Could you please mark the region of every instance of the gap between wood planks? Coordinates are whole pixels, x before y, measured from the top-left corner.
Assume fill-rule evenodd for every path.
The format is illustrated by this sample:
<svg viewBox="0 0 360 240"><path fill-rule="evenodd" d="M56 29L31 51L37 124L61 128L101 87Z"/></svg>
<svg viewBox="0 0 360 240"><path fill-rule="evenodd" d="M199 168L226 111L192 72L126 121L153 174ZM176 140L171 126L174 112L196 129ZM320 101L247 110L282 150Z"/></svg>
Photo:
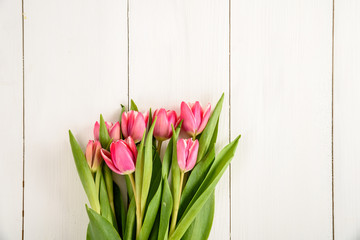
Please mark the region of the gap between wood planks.
<svg viewBox="0 0 360 240"><path fill-rule="evenodd" d="M228 18L229 24L229 43L228 41L229 47L229 114L229 139L229 144L231 141L231 0L229 0L229 20ZM231 162L229 165L229 239L231 240L231 229L232 231L231 225L232 227L231 220L232 215L231 196L231 187L232 189L231 180Z"/></svg>
<svg viewBox="0 0 360 240"><path fill-rule="evenodd" d="M22 30L21 28L22 34L22 86L22 103L23 107L22 118L23 116L22 132L23 144L22 148L23 153L22 164L22 173L23 171L22 178L22 226L21 235L23 240L24 240L24 202L25 196L24 198L25 189L24 191L25 185L25 75L24 54L25 51L24 46L24 0L22 0L21 3L21 8L22 26Z"/></svg>
<svg viewBox="0 0 360 240"><path fill-rule="evenodd" d="M334 211L334 32L335 28L334 26L335 20L334 22L335 14L335 0L332 0L332 80L331 78L332 83L332 87L331 92L332 90L331 99L331 128L331 161L332 181L332 232L333 240L335 240L335 225L334 218L335 220Z"/></svg>

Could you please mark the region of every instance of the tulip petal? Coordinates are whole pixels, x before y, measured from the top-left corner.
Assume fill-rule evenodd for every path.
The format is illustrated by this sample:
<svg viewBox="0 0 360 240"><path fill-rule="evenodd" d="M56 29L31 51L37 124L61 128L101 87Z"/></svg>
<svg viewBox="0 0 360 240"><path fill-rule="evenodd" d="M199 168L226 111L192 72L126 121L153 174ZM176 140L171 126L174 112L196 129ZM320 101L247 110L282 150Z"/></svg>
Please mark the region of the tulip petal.
<svg viewBox="0 0 360 240"><path fill-rule="evenodd" d="M132 137L127 137L125 141L132 152L134 157L134 161L135 159L134 163L136 164L137 152L138 154L137 150L136 145Z"/></svg>
<svg viewBox="0 0 360 240"><path fill-rule="evenodd" d="M129 135L127 129L128 129L127 125L128 121L128 114L127 112L123 112L121 119L121 130L124 137L127 138Z"/></svg>
<svg viewBox="0 0 360 240"><path fill-rule="evenodd" d="M186 163L186 172L192 170L194 167L196 163L197 159L199 144L198 140L196 140L193 142L190 138L189 140L191 141L191 145L189 149L189 152L188 157Z"/></svg>
<svg viewBox="0 0 360 240"><path fill-rule="evenodd" d="M167 118L167 114L165 110L163 108L158 111L155 112L154 115L153 119L155 119L155 115L157 118L157 120L155 124L154 133L155 138L162 140L164 140L168 138L169 132L169 123ZM155 114L156 112L156 116Z"/></svg>
<svg viewBox="0 0 360 240"><path fill-rule="evenodd" d="M85 156L88 164L90 168L92 167L93 163L93 150L94 142L93 140L89 140L89 141L86 147Z"/></svg>
<svg viewBox="0 0 360 240"><path fill-rule="evenodd" d="M136 112L132 110L128 112L128 116L127 129L128 136L131 136L133 129L134 124L137 113L138 112Z"/></svg>
<svg viewBox="0 0 360 240"><path fill-rule="evenodd" d="M183 102L181 104L181 115L180 117L183 121L182 126L185 131L189 134L192 135L194 134L196 129L195 126L195 121L193 113L190 108L190 107L187 103Z"/></svg>
<svg viewBox="0 0 360 240"><path fill-rule="evenodd" d="M112 140L115 141L116 141L120 139L120 124L121 123L117 122L110 128L109 133L110 138L114 139Z"/></svg>
<svg viewBox="0 0 360 240"><path fill-rule="evenodd" d="M199 101L196 101L194 105L193 105L191 109L193 113L195 122L195 129L199 129L200 123L201 125L202 113L202 109L200 104Z"/></svg>
<svg viewBox="0 0 360 240"><path fill-rule="evenodd" d="M134 122L133 126L129 135L132 137L135 142L139 142L141 140L145 130L146 130L146 122L144 117L142 113L139 112L134 120Z"/></svg>
<svg viewBox="0 0 360 240"><path fill-rule="evenodd" d="M177 159L179 167L182 171L185 171L186 167L186 145L187 145L185 140L183 139L179 139L177 143Z"/></svg>
<svg viewBox="0 0 360 240"><path fill-rule="evenodd" d="M206 109L203 114L202 119L202 120L201 124L196 133L198 134L202 132L206 126L210 117L211 110L211 106L212 105L208 104Z"/></svg>
<svg viewBox="0 0 360 240"><path fill-rule="evenodd" d="M176 128L177 122L177 115L175 111L171 110L167 112L168 123L169 127L168 134L167 138L170 138L172 135L172 129L171 125L173 125L175 129Z"/></svg>
<svg viewBox="0 0 360 240"><path fill-rule="evenodd" d="M102 160L101 154L100 150L102 149L101 146L100 142L99 141L95 141L94 143L93 150L93 155L94 153L93 157L92 170L97 170L100 165L100 164Z"/></svg>
<svg viewBox="0 0 360 240"><path fill-rule="evenodd" d="M107 128L108 132L110 132L108 131L112 128L113 124L112 122L105 121L105 124Z"/></svg>
<svg viewBox="0 0 360 240"><path fill-rule="evenodd" d="M98 122L97 120L94 126L94 140L99 140L99 134L100 124Z"/></svg>
<svg viewBox="0 0 360 240"><path fill-rule="evenodd" d="M143 116L144 116L145 124L145 129L147 127L149 119L149 111L146 111Z"/></svg>
<svg viewBox="0 0 360 240"><path fill-rule="evenodd" d="M135 169L134 160L134 156L132 152L129 148L125 141L121 140L118 141L114 142L113 142L110 147L111 158L113 162L115 167L119 170L121 175L127 174L134 171Z"/></svg>
<svg viewBox="0 0 360 240"><path fill-rule="evenodd" d="M111 153L104 149L101 149L100 151L103 159L110 169L116 173L121 174L121 172L116 168L111 159Z"/></svg>

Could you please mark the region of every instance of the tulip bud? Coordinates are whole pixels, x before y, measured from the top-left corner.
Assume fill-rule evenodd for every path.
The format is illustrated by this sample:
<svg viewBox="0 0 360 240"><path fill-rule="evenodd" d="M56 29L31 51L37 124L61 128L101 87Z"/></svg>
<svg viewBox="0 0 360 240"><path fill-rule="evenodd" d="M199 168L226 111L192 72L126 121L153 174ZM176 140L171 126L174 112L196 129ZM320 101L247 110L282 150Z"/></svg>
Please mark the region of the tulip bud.
<svg viewBox="0 0 360 240"><path fill-rule="evenodd" d="M211 106L209 103L205 110L203 109L198 101L197 100L194 104L182 102L181 105L181 112L180 117L183 121L182 126L183 130L187 132L188 134L194 138L203 131L210 117Z"/></svg>
<svg viewBox="0 0 360 240"><path fill-rule="evenodd" d="M88 164L92 172L96 172L102 160L100 151L101 149L101 145L99 141L97 141L89 140L89 141L86 148L85 156Z"/></svg>
<svg viewBox="0 0 360 240"><path fill-rule="evenodd" d="M187 172L193 169L197 160L197 159L199 144L198 140L193 141L190 137L189 139L179 139L177 143L177 159L180 170L184 172Z"/></svg>
<svg viewBox="0 0 360 240"><path fill-rule="evenodd" d="M123 112L121 119L121 130L125 138L131 136L135 143L139 142L142 138L145 130L146 130L148 118L148 113L143 114L139 112L135 111L131 111L127 112Z"/></svg>
<svg viewBox="0 0 360 240"><path fill-rule="evenodd" d="M172 134L172 129L171 125L173 125L175 128L177 124L177 115L175 111L171 110L166 111L165 109L161 108L162 109L157 109L154 113L153 118L154 120L157 116L157 120L154 129L154 136L157 140L162 141L171 138Z"/></svg>
<svg viewBox="0 0 360 240"><path fill-rule="evenodd" d="M107 128L110 138L114 140L112 141L116 141L120 139L120 126L119 122L117 122L114 124L111 122L104 121ZM96 121L95 125L94 126L94 138L95 140L99 140L99 134L100 124Z"/></svg>
<svg viewBox="0 0 360 240"><path fill-rule="evenodd" d="M136 160L137 156L137 151L135 143L131 137L129 137L125 140L119 140L110 144L110 152L104 149L101 149L101 154L104 160L110 169L116 173L123 175L128 175L135 171Z"/></svg>

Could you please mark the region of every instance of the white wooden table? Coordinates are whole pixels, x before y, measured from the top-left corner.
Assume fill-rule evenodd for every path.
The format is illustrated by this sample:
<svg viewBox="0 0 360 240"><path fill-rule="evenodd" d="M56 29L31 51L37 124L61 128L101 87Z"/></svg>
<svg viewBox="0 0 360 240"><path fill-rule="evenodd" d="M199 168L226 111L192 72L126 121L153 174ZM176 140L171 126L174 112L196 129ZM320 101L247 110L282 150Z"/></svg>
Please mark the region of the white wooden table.
<svg viewBox="0 0 360 240"><path fill-rule="evenodd" d="M219 148L240 133L242 137L237 154L216 190L216 210L213 229L209 239L272 240L302 239L311 240L347 240L360 239L360 0L354 0L204 0L50 0L0 0L0 107L1 113L0 164L0 239L85 239L87 219L84 205L86 199L71 156L67 130L71 128L84 147L92 135L92 126L102 112L107 120L117 121L120 111L120 103L127 104L132 97L142 110L163 106L179 110L180 100L208 102L215 104L223 91L226 97L220 124Z"/></svg>

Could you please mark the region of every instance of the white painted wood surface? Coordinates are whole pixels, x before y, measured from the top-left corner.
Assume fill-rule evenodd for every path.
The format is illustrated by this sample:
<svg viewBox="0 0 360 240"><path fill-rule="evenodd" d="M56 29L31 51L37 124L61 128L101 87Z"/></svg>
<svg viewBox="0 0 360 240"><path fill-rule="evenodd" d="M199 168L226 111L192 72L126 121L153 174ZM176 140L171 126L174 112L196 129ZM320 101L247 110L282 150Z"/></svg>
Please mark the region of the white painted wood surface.
<svg viewBox="0 0 360 240"><path fill-rule="evenodd" d="M22 231L22 201L23 159L23 105L23 90L22 86L23 82L22 73L22 14L21 3L14 1L0 1L0 113L1 119L0 130L1 134L0 143L0 184L1 188L0 201L0 239L21 239Z"/></svg>
<svg viewBox="0 0 360 240"><path fill-rule="evenodd" d="M217 188L215 219L210 239L238 239L242 240L265 239L358 239L360 235L359 146L360 97L360 54L359 1L335 1L334 84L334 143L332 147L332 38L333 2L324 0L223 1L157 0L63 1L24 0L25 22L22 27L22 4L18 1L0 0L0 106L2 120L0 130L4 135L0 141L2 195L0 199L0 239L20 239L22 227L22 204L24 196L24 239L84 239L87 221L84 205L86 199L71 156L67 130L71 129L83 146L92 136L92 126L102 112L107 120L118 120L120 103L127 104L129 98L133 98L142 110L163 106L179 110L180 102L200 100L203 105L210 102L214 105L223 91L226 95L220 124L219 149L240 132L243 136L230 170L226 172ZM23 87L22 28L24 27L25 58ZM23 146L25 150L25 191L22 195L23 165Z"/></svg>
<svg viewBox="0 0 360 240"><path fill-rule="evenodd" d="M218 137L218 147L222 147L228 142L229 134L229 103L228 99L229 87L229 68L228 59L229 45L228 20L229 16L228 5L221 0L211 1L172 1L162 0L150 1L144 0L142 1L131 1L129 8L130 30L129 35L130 39L129 48L130 56L129 63L130 95L143 110L153 107L175 108L179 115L180 101L188 101L192 102L199 100L204 107L208 102L212 103L213 108L223 91L226 95L219 125L220 133ZM213 228L209 239L228 239L230 226L229 211L229 173L225 172L216 190L214 226L222 226Z"/></svg>
<svg viewBox="0 0 360 240"><path fill-rule="evenodd" d="M231 10L231 127L232 135L242 132L243 135L239 150L232 164L232 189L231 193L232 207L232 239L256 240L265 239L302 239L325 240L332 239L332 198L331 135L332 61L332 1L319 0L315 2L311 0L288 1L284 0L270 1L257 0L253 1L232 1Z"/></svg>
<svg viewBox="0 0 360 240"><path fill-rule="evenodd" d="M335 32L334 39L335 43L334 54L334 156L334 191L335 195L334 199L335 207L335 239L360 239L360 179L359 175L360 169L360 95L360 15L360 2L355 0L351 1L335 1Z"/></svg>
<svg viewBox="0 0 360 240"><path fill-rule="evenodd" d="M75 136L85 149L88 140L93 138L93 125L101 112L107 120L118 120L120 113L120 102L127 102L127 39L126 2L114 0L104 2L83 0L79 1L62 0L48 1L34 0L25 2L25 110L25 169L25 239L85 239L88 220L85 209L86 197L74 164L68 139L68 129L72 130Z"/></svg>

